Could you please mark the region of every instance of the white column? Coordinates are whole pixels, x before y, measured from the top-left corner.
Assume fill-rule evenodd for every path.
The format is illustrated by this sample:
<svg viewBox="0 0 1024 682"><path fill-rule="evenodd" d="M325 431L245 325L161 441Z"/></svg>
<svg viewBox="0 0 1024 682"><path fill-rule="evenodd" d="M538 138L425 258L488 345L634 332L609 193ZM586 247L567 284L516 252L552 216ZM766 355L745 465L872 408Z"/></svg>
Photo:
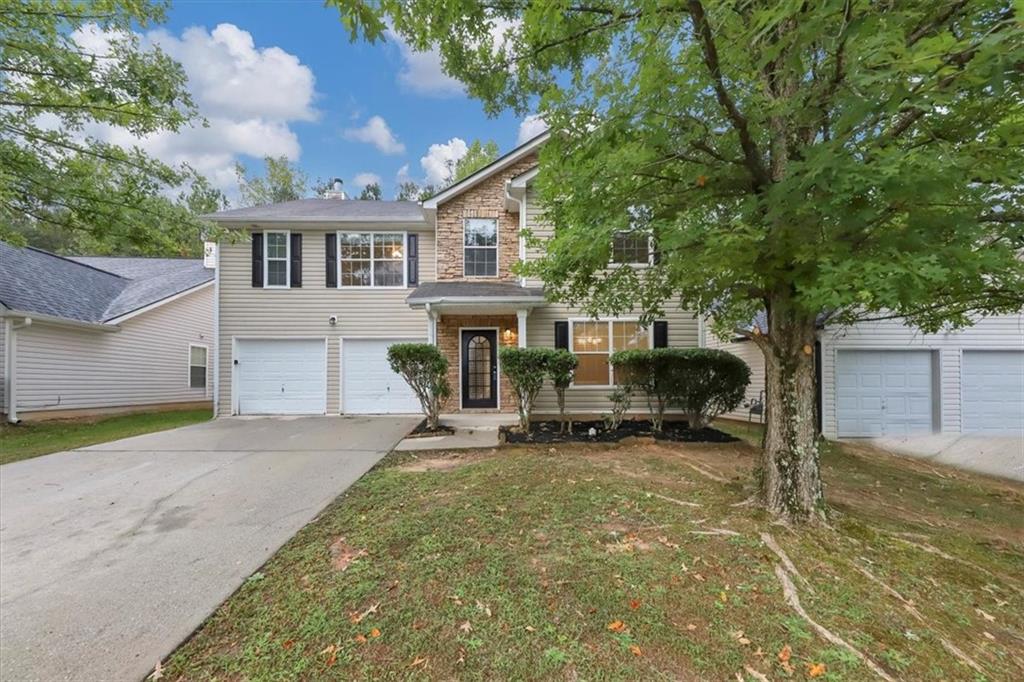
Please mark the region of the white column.
<svg viewBox="0 0 1024 682"><path fill-rule="evenodd" d="M529 313L529 309L524 309L522 310L517 310L518 328L518 347L523 348L527 348L527 317Z"/></svg>

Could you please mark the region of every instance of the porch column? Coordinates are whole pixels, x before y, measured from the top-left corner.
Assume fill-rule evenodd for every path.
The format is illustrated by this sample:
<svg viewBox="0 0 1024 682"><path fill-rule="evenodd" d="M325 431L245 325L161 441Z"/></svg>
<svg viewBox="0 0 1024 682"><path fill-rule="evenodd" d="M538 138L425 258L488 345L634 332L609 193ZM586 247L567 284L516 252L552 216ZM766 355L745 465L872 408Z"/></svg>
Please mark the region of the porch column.
<svg viewBox="0 0 1024 682"><path fill-rule="evenodd" d="M437 323L438 313L432 309L429 303L425 305L428 318L428 344L437 346Z"/></svg>
<svg viewBox="0 0 1024 682"><path fill-rule="evenodd" d="M517 310L518 330L518 347L523 348L527 348L527 317L529 313L529 309Z"/></svg>

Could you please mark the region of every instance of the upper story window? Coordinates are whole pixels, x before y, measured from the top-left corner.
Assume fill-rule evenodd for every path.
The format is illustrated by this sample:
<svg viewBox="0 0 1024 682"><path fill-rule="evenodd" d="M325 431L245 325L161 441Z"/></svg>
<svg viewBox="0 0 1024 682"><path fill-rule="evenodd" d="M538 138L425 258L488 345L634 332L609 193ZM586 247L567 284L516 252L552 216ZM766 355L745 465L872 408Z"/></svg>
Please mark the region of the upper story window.
<svg viewBox="0 0 1024 682"><path fill-rule="evenodd" d="M651 260L651 237L645 232L615 232L613 237L611 262L615 264L649 264Z"/></svg>
<svg viewBox="0 0 1024 682"><path fill-rule="evenodd" d="M652 342L648 329L643 327L636 320L570 320L570 350L577 355L579 362L574 378L574 385L609 386L617 383L613 368L609 361L610 355L616 351L649 348Z"/></svg>
<svg viewBox="0 0 1024 682"><path fill-rule="evenodd" d="M497 277L497 254L498 248L497 219L489 218L469 218L464 221L464 275L471 277Z"/></svg>
<svg viewBox="0 0 1024 682"><path fill-rule="evenodd" d="M340 270L339 287L405 287L405 255L404 251L405 233L367 233L339 233L339 266Z"/></svg>
<svg viewBox="0 0 1024 682"><path fill-rule="evenodd" d="M207 384L207 358L208 350L205 346L190 344L189 349L189 388L205 388Z"/></svg>
<svg viewBox="0 0 1024 682"><path fill-rule="evenodd" d="M265 232L264 287L288 287L290 279L290 241L288 232Z"/></svg>

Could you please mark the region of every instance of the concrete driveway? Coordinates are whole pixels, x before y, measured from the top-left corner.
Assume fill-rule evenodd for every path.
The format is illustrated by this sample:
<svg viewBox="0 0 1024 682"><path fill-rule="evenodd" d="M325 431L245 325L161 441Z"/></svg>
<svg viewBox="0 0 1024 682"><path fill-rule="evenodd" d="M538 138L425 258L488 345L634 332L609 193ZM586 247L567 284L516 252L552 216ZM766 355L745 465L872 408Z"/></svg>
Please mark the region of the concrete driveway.
<svg viewBox="0 0 1024 682"><path fill-rule="evenodd" d="M143 678L279 547L386 454L419 420L415 418L306 417L298 418L225 419L0 466L0 680L138 680Z"/></svg>
<svg viewBox="0 0 1024 682"><path fill-rule="evenodd" d="M999 436L970 434L933 434L929 435L868 439L871 444L883 449L975 472L1024 482L1024 434Z"/></svg>

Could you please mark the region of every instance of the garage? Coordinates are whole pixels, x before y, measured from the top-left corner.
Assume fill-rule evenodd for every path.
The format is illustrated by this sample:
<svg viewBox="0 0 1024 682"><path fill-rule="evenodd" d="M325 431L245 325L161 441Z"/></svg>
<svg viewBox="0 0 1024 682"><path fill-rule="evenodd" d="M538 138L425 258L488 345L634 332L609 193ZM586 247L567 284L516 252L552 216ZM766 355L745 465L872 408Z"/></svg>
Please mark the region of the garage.
<svg viewBox="0 0 1024 682"><path fill-rule="evenodd" d="M342 411L347 414L404 414L421 412L421 406L415 394L402 377L391 370L387 357L387 348L396 343L422 341L418 339L344 339L342 345Z"/></svg>
<svg viewBox="0 0 1024 682"><path fill-rule="evenodd" d="M963 351L962 385L964 432L1018 435L1024 434L1024 351Z"/></svg>
<svg viewBox="0 0 1024 682"><path fill-rule="evenodd" d="M326 343L324 339L238 339L235 346L234 371L236 391L236 410L237 414L262 415L326 414L327 375L326 362Z"/></svg>
<svg viewBox="0 0 1024 682"><path fill-rule="evenodd" d="M836 380L837 427L839 437L876 437L931 433L933 429L932 353L928 351L839 351L837 357Z"/></svg>

